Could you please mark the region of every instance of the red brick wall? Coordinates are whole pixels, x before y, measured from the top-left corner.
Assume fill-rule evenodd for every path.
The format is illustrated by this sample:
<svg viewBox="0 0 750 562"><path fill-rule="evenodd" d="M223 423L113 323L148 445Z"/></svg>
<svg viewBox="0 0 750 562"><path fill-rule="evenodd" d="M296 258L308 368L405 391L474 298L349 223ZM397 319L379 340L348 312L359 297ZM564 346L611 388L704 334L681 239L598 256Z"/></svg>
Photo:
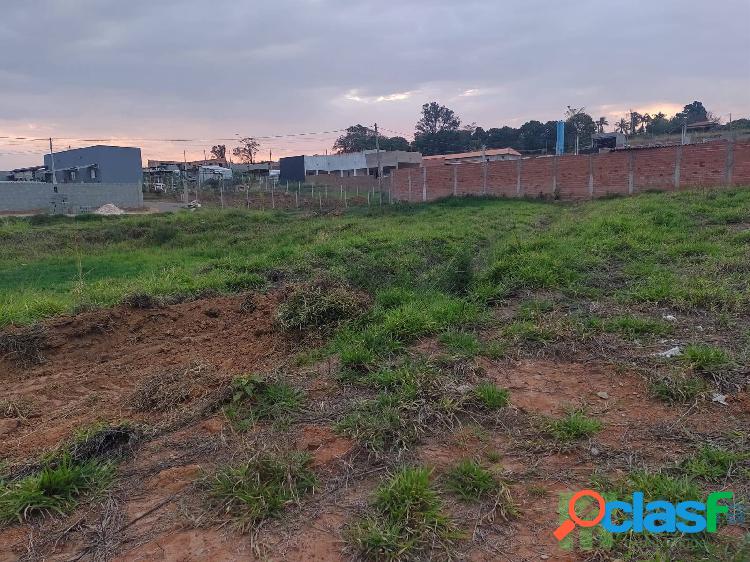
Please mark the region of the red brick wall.
<svg viewBox="0 0 750 562"><path fill-rule="evenodd" d="M577 200L616 194L626 194L649 190L674 190L677 176L680 189L695 187L719 187L729 185L750 185L750 142L744 141L731 145L726 140L678 147L647 148L592 155L529 158L518 161L497 161L486 164L486 194L510 197L558 197L564 200ZM426 200L432 200L454 195L472 195L482 195L485 188L483 164L431 165L426 170ZM412 201L423 201L424 168L394 171L391 178L393 200L408 200L408 176L412 178Z"/></svg>

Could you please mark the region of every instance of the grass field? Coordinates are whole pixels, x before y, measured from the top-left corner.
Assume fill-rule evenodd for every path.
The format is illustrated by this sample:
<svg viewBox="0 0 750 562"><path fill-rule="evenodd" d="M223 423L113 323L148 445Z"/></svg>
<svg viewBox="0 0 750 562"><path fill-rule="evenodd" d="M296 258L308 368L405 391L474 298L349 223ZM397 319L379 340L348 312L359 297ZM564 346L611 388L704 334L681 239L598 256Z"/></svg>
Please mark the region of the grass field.
<svg viewBox="0 0 750 562"><path fill-rule="evenodd" d="M571 204L527 200L453 199L427 205L397 205L332 214L204 209L170 215L0 218L0 366L10 366L0 381L10 396L0 401L0 418L16 419L26 468L0 469L0 524L43 514L76 518L72 511L103 500L102 521L114 517L111 506L139 488L166 465L148 465L152 458L187 459L167 470L200 469L204 477L192 476L180 513L191 513L188 528L228 522L257 539L261 531L287 540L301 525L284 527L285 514L303 513L299 521L336 513L332 551L312 540L321 560L348 555L375 560L469 557L489 561L510 539L528 561L559 546L550 542L558 492L589 486L621 497L639 489L652 499L689 499L720 488L750 493L749 417L746 411L750 346L750 189L651 194ZM747 524L736 532L685 539L628 534L580 555L577 560L744 560L750 546ZM138 445L113 460L96 452L76 460L58 424L86 433L81 420L137 428ZM41 354L45 318L84 312L70 328L71 337ZM58 456L28 454L24 438L49 435ZM111 555L138 534L99 541L89 547ZM319 454L339 447L348 452L339 465ZM221 439L199 433L208 422L221 424ZM128 305L110 319L95 311L123 302ZM295 445L324 434L320 446ZM100 501L113 485L119 492ZM65 417L48 414L65 407ZM74 528L61 518L60 529Z"/></svg>
<svg viewBox="0 0 750 562"><path fill-rule="evenodd" d="M545 289L594 298L605 296L624 302L659 303L686 309L694 308L730 312L747 309L750 231L746 227L750 210L750 193L746 189L720 192L647 195L565 206L540 202L493 200L454 200L427 206L399 206L332 217L303 216L269 212L218 211L142 217L0 218L0 325L30 323L48 316L95 306L109 306L136 292L157 295L197 293L209 290L228 292L262 288L274 276L304 277L317 270L343 278L355 286L371 292L399 293L403 306L427 293L440 293L447 302L457 298L479 304L506 296L519 289Z"/></svg>

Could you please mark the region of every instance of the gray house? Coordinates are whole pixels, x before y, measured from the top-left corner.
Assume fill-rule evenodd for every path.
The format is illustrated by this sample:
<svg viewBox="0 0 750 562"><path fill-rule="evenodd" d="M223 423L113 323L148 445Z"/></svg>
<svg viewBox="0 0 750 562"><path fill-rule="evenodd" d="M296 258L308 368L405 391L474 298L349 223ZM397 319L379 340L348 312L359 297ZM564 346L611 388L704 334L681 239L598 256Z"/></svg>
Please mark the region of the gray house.
<svg viewBox="0 0 750 562"><path fill-rule="evenodd" d="M68 150L54 153L54 166L58 183L136 183L140 185L142 181L142 164L140 148L98 145L89 147ZM52 167L52 156L47 153L44 157L44 166L51 171Z"/></svg>
<svg viewBox="0 0 750 562"><path fill-rule="evenodd" d="M38 167L16 170L0 178L0 212L27 213L49 212L55 214L74 214L90 212L105 204L110 203L125 209L143 208L141 153L140 148L105 146L93 146L54 153L55 185L52 180L53 157L48 154L44 156L44 167Z"/></svg>

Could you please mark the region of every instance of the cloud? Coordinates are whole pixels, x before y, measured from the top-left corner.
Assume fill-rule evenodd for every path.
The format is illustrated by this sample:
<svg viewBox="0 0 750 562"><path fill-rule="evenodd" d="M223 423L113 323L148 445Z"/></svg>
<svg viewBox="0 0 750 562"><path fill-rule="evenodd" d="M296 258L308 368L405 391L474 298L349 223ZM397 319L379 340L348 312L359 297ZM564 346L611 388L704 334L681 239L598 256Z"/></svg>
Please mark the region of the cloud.
<svg viewBox="0 0 750 562"><path fill-rule="evenodd" d="M375 3L346 0L257 0L253 2L185 0L35 0L31 2L5 2L0 23L0 136L30 136L28 124L35 123L34 137L52 136L72 144L83 138L129 138L143 147L146 157L199 157L221 138L337 130L362 121L405 132L413 131L422 103L434 101L449 105L464 121L485 127L561 118L567 105L587 107L593 113L616 116L626 109L679 108L697 98L718 115L750 116L750 39L745 28L750 15L750 2L734 0L711 4L694 0L631 0L626 11L611 3L592 0L553 3L548 0L463 0L405 0ZM282 154L325 151L336 138L323 134L263 141L263 149ZM0 169L38 163L39 142L9 144L0 138ZM701 29L701 41L686 40L685 30ZM186 143L136 140L177 138L192 139Z"/></svg>
<svg viewBox="0 0 750 562"><path fill-rule="evenodd" d="M413 96L415 92L411 91L393 93L384 95L374 96L366 96L360 95L360 91L357 89L351 89L344 95L344 99L350 101L367 104L374 103L401 101L407 100Z"/></svg>

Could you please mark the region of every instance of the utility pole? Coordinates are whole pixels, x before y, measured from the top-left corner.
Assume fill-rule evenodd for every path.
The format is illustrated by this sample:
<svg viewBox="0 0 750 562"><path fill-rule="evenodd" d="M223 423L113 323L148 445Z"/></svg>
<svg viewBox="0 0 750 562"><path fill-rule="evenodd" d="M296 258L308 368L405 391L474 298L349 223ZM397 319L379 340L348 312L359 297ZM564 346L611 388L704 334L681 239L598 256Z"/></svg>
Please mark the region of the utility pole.
<svg viewBox="0 0 750 562"><path fill-rule="evenodd" d="M54 156L52 144L52 138L49 138L50 155L51 161L52 180L53 188L53 192L56 193L58 192Z"/></svg>
<svg viewBox="0 0 750 562"><path fill-rule="evenodd" d="M189 196L186 178L187 171L186 156L186 152L184 149L183 153L184 167L183 171L181 175L182 179L184 203L187 205L189 202Z"/></svg>
<svg viewBox="0 0 750 562"><path fill-rule="evenodd" d="M379 139L378 126L376 122L374 126L375 130L376 152L378 172L378 189L381 194L382 192L382 165L380 152Z"/></svg>

